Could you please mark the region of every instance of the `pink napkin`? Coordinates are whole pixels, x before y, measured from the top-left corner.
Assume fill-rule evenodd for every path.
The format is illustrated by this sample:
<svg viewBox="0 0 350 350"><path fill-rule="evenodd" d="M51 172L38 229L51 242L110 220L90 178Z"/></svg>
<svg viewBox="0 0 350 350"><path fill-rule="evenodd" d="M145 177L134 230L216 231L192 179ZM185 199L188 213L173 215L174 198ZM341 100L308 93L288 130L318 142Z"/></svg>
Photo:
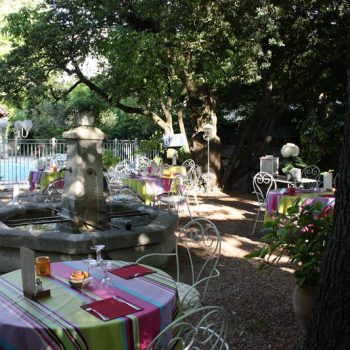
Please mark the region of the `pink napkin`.
<svg viewBox="0 0 350 350"><path fill-rule="evenodd" d="M128 265L124 267L118 268L111 270L109 270L109 272L125 279L130 279L135 277L139 277L147 274L154 273L155 271L141 265L135 264L131 264L133 265Z"/></svg>
<svg viewBox="0 0 350 350"><path fill-rule="evenodd" d="M80 305L85 310L90 307L107 317L111 319L115 319L130 314L137 312L134 308L128 305L113 298L109 298L93 302L88 304ZM98 318L101 319L97 314L92 311L86 311Z"/></svg>

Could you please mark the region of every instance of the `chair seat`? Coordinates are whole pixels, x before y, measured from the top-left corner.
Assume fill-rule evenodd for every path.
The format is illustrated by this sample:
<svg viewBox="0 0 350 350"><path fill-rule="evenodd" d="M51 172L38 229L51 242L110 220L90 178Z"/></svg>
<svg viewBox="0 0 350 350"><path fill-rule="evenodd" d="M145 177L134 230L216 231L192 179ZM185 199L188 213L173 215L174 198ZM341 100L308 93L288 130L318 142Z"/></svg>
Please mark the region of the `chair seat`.
<svg viewBox="0 0 350 350"><path fill-rule="evenodd" d="M186 201L186 197L181 195L162 195L157 198L164 203L169 204L176 204L183 203Z"/></svg>
<svg viewBox="0 0 350 350"><path fill-rule="evenodd" d="M135 200L135 196L134 196L127 194L116 194L118 195L114 195L111 197L112 201L131 201Z"/></svg>
<svg viewBox="0 0 350 350"><path fill-rule="evenodd" d="M188 311L193 308L201 305L201 303L200 294L198 290L187 284L179 282L176 282L176 284L182 308L183 313L184 312Z"/></svg>

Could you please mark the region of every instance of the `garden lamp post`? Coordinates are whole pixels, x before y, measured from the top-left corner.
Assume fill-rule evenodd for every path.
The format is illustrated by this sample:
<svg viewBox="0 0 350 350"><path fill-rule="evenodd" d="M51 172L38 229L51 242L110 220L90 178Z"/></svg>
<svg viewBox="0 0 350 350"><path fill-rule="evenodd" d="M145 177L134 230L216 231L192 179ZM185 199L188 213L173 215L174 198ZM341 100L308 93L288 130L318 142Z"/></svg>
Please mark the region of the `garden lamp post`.
<svg viewBox="0 0 350 350"><path fill-rule="evenodd" d="M33 125L31 120L25 120L21 121L17 120L14 124L15 133L14 134L15 159L15 183L13 189L13 197L12 204L18 204L19 187L18 180L18 148L17 150L18 144L18 139L28 137L30 129L31 129Z"/></svg>
<svg viewBox="0 0 350 350"><path fill-rule="evenodd" d="M210 140L212 136L212 133L213 127L211 124L207 124L203 126L203 128L204 132L203 137L207 142L207 175L205 179L206 185L207 188L206 189L208 193L210 189L211 174L210 176Z"/></svg>
<svg viewBox="0 0 350 350"><path fill-rule="evenodd" d="M0 120L0 134L1 138L0 143L0 157L7 158L8 154L7 153L7 131L8 121L8 117L2 117Z"/></svg>

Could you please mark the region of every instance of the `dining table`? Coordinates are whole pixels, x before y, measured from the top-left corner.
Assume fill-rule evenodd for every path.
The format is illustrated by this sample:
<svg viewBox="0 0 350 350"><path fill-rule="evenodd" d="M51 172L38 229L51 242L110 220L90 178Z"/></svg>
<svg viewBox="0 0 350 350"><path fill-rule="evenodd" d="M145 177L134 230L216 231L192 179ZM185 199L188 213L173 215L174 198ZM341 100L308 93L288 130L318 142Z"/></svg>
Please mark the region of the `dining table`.
<svg viewBox="0 0 350 350"><path fill-rule="evenodd" d="M23 296L21 270L17 270L0 276L0 349L23 350L38 350L59 349L63 350L78 349L113 350L146 349L155 336L181 314L175 281L165 272L157 268L120 261L109 261L109 268L107 274L111 281L111 285L104 287L100 283L107 271L96 269L90 272L94 280L82 290L78 287L72 287L68 281L73 271L81 270L86 271L88 267L87 261L78 261L51 262L51 274L47 276L39 276L44 287L50 289L51 295L35 301ZM103 315L109 320L101 320L99 313ZM142 271L147 274L139 273L134 271Z"/></svg>
<svg viewBox="0 0 350 350"><path fill-rule="evenodd" d="M270 190L267 196L266 207L266 215L270 216L276 213L279 214L287 214L288 208L291 207L298 199L300 206L307 205L311 206L318 202L322 204L322 207L333 207L335 203L335 194L331 191L325 191L321 189L316 188L308 189L294 189L291 193L291 189L285 188L279 188L274 190Z"/></svg>
<svg viewBox="0 0 350 350"><path fill-rule="evenodd" d="M151 205L154 201L155 197L159 195L164 193L168 193L173 190L175 190L179 178L172 176L162 176L140 175L131 175L122 179L123 185L129 187L135 191L139 197L143 200L146 205Z"/></svg>
<svg viewBox="0 0 350 350"><path fill-rule="evenodd" d="M45 170L41 171L37 170L33 170L29 171L28 179L29 183L29 191L33 191L38 188L42 191L43 190L53 181L60 178L64 178L64 173L57 171L51 171Z"/></svg>

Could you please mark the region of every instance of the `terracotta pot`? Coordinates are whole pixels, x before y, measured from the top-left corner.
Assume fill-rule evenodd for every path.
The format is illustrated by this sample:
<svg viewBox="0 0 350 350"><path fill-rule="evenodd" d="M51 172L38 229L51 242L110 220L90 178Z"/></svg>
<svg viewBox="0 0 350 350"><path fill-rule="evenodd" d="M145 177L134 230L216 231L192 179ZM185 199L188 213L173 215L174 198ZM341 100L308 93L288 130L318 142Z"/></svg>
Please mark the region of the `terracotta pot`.
<svg viewBox="0 0 350 350"><path fill-rule="evenodd" d="M317 289L316 287L301 287L296 285L294 289L293 296L293 305L295 313L301 328L302 333L306 335L308 330L309 325L315 300L316 293Z"/></svg>

